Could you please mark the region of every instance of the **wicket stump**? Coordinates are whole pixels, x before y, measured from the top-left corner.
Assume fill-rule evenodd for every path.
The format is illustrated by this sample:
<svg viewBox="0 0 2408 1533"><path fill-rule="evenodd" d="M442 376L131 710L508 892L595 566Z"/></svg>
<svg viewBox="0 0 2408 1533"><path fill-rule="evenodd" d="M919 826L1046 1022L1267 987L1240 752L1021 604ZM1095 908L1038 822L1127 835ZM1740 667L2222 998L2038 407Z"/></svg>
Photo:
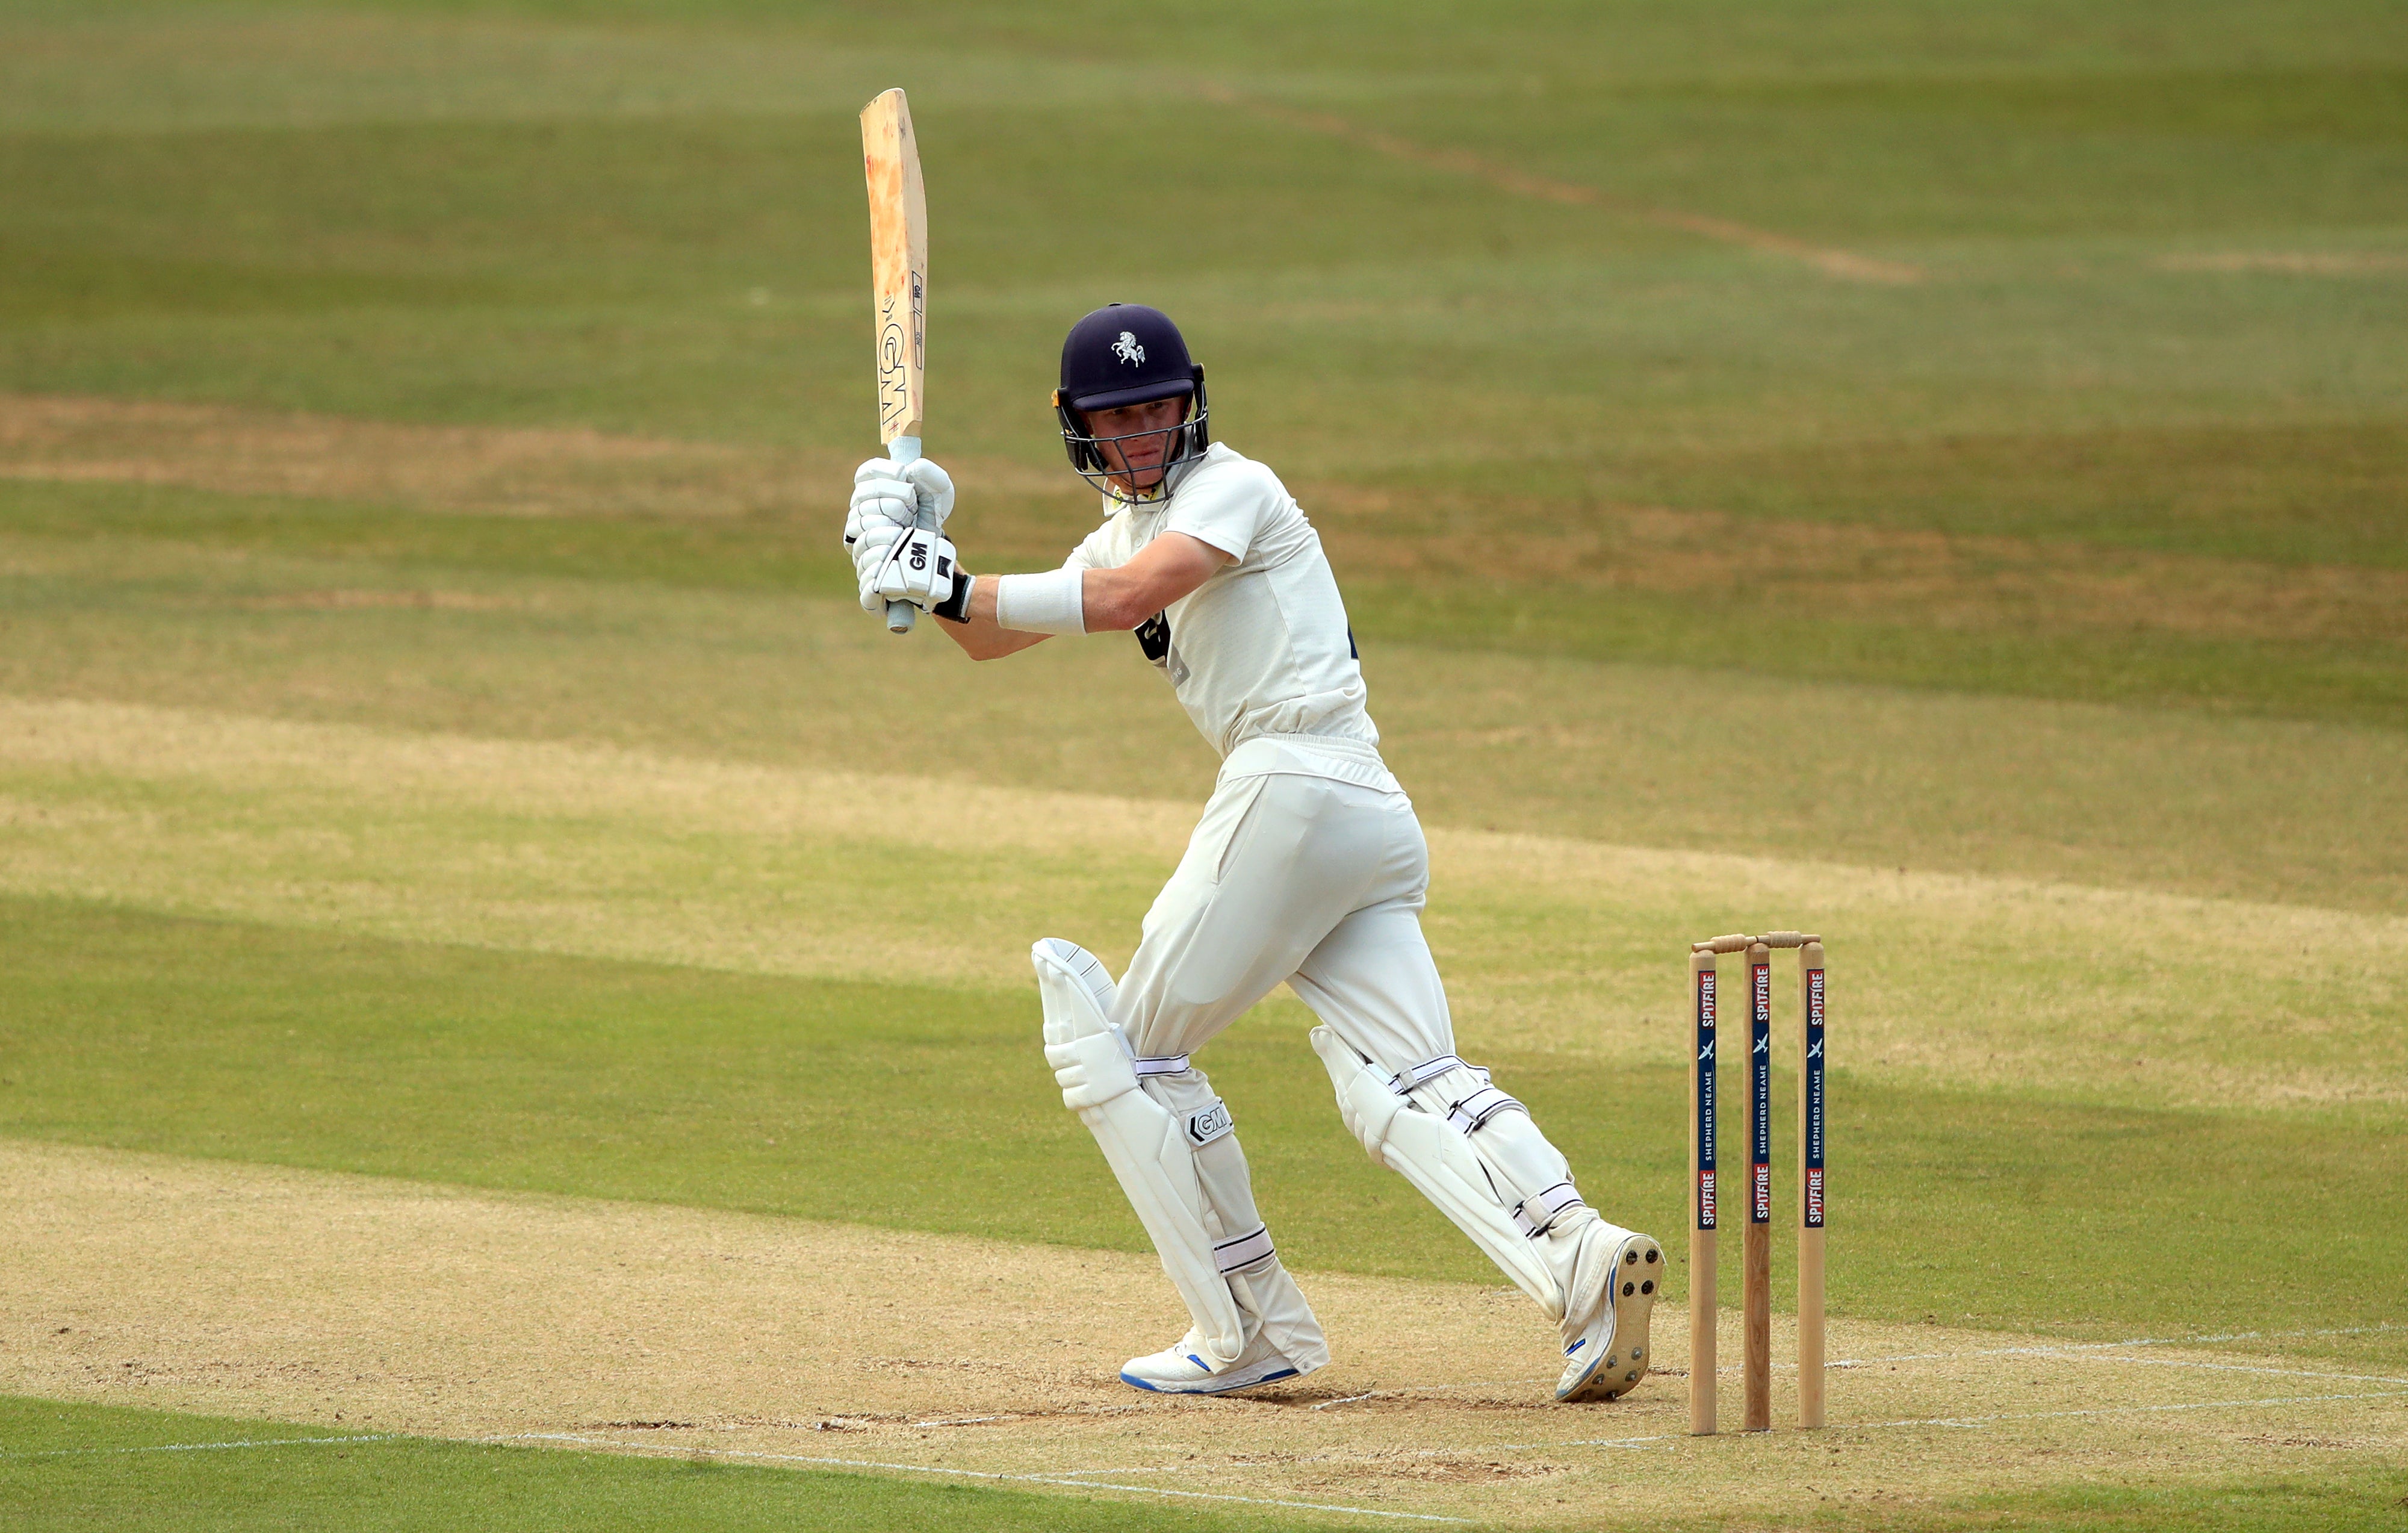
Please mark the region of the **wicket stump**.
<svg viewBox="0 0 2408 1533"><path fill-rule="evenodd" d="M1771 951L1793 947L1800 953L1799 1107L1799 1426L1810 1428L1825 1425L1824 1239L1825 1211L1825 957L1819 936L1785 930L1756 937L1733 934L1692 944L1693 1025L1690 1045L1690 1431L1697 1436L1715 1433L1717 1426L1716 1268L1718 1240L1717 956L1734 952L1747 954L1749 980L1748 1212L1742 1239L1743 1430L1770 1430L1771 1019Z"/></svg>

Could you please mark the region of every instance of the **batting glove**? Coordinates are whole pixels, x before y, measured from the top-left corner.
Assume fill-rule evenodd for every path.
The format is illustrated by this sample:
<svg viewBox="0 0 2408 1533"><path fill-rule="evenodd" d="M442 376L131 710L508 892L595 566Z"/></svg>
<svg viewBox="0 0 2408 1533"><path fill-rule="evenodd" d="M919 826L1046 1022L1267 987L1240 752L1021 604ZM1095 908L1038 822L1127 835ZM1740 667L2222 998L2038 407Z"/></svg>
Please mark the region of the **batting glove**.
<svg viewBox="0 0 2408 1533"><path fill-rule="evenodd" d="M854 512L874 511L900 523L919 523L933 529L941 529L953 511L956 490L946 471L933 460L922 458L904 465L883 458L866 461L856 470L851 506Z"/></svg>
<svg viewBox="0 0 2408 1533"><path fill-rule="evenodd" d="M855 473L845 532L847 549L853 549L867 523L880 519L900 526L910 526L917 521L917 490L901 478L901 466L885 459L874 459L861 465Z"/></svg>
<svg viewBox="0 0 2408 1533"><path fill-rule="evenodd" d="M861 605L866 611L883 613L884 600L880 592L881 580L896 544L911 535L911 528L875 512L866 514L857 508L848 519L846 541L855 566Z"/></svg>
<svg viewBox="0 0 2408 1533"><path fill-rule="evenodd" d="M949 475L934 461L923 458L902 465L888 459L871 459L856 468L844 540L854 560L862 606L877 613L890 601L903 601L924 609L951 607L957 595L957 563L953 545L940 532L952 511L956 493Z"/></svg>
<svg viewBox="0 0 2408 1533"><path fill-rule="evenodd" d="M948 473L934 460L923 457L900 466L901 477L912 489L922 524L935 530L941 530L952 513L955 499L954 486Z"/></svg>
<svg viewBox="0 0 2408 1533"><path fill-rule="evenodd" d="M961 580L954 545L941 534L899 524L875 510L853 514L848 539L856 571L860 603L865 610L881 614L889 601L904 601L927 611L944 608L953 616Z"/></svg>
<svg viewBox="0 0 2408 1533"><path fill-rule="evenodd" d="M872 594L879 602L903 601L926 611L946 603L953 596L958 574L954 544L941 534L914 528L906 530L887 545L873 580L874 593L866 594L865 606ZM879 605L870 610L883 610Z"/></svg>

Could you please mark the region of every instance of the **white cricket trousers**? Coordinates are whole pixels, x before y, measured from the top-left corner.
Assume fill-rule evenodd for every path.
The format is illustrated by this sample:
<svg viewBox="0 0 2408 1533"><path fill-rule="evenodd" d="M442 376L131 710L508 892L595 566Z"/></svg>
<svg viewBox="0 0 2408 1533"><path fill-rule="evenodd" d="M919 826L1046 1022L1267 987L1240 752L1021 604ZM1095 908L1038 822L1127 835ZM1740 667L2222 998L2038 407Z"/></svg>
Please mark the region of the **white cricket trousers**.
<svg viewBox="0 0 2408 1533"><path fill-rule="evenodd" d="M1205 1074L1181 1058L1202 1047L1279 983L1287 981L1324 1024L1418 1110L1459 1125L1485 1177L1464 1183L1464 1196L1432 1200L1556 1322L1567 1325L1585 1221L1596 1220L1575 1191L1567 1161L1515 1101L1457 1058L1445 991L1419 924L1429 875L1426 844L1412 805L1369 746L1275 737L1249 740L1231 752L1182 862L1144 919L1140 943L1116 993L1113 1018L1139 1060L1140 1088L1176 1116L1207 1111L1218 1103ZM1197 1168L1226 1232L1260 1229L1245 1162L1232 1134Z"/></svg>
<svg viewBox="0 0 2408 1533"><path fill-rule="evenodd" d="M1236 751L1204 811L1181 863L1143 920L1140 943L1118 989L1114 1018L1139 1055L1158 1057L1186 1054L1201 1047L1283 981L1357 1052L1397 1073L1455 1049L1444 989L1419 924L1428 880L1427 846L1412 808L1368 748L1336 741L1312 752L1351 746L1339 766L1388 786L1295 771L1297 750ZM1248 771L1252 762L1269 762L1273 770Z"/></svg>

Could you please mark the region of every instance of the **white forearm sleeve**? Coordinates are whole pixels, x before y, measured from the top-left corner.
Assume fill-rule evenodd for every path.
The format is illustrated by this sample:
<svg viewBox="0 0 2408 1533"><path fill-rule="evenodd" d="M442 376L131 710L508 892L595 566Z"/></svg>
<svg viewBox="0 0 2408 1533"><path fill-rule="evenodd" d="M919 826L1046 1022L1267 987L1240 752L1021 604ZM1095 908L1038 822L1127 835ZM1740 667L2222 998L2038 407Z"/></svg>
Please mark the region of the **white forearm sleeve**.
<svg viewBox="0 0 2408 1533"><path fill-rule="evenodd" d="M1083 634L1083 570L1065 568L1039 574L1020 574L996 577L996 622L1004 629L1021 632L1053 634Z"/></svg>

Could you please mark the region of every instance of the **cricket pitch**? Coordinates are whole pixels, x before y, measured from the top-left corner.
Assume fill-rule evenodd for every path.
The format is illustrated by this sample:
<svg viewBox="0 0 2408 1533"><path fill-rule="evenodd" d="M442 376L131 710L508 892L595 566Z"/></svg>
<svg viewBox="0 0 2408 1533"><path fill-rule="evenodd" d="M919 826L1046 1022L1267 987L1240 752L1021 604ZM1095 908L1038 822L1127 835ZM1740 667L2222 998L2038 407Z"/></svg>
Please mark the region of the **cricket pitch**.
<svg viewBox="0 0 2408 1533"><path fill-rule="evenodd" d="M10 1188L0 1255L0 1391L84 1401L273 1418L325 1426L1075 1487L1093 1493L1528 1526L1699 1508L1778 1517L1827 1503L1889 1504L2092 1482L2279 1472L2314 1459L2408 1453L2408 1375L2286 1358L2280 1338L2145 1339L2105 1344L1834 1318L1828 1430L1694 1439L1684 1433L1685 1325L1677 1301L1656 1310L1657 1374L1613 1405L1555 1406L1550 1330L1511 1289L1303 1273L1337 1357L1311 1379L1240 1399L1149 1398L1115 1382L1118 1360L1180 1328L1169 1287L1146 1257L678 1208L463 1190L364 1177L20 1142L0 1144L0 1181ZM1794 1373L1776 1372L1775 1424L1793 1411Z"/></svg>

